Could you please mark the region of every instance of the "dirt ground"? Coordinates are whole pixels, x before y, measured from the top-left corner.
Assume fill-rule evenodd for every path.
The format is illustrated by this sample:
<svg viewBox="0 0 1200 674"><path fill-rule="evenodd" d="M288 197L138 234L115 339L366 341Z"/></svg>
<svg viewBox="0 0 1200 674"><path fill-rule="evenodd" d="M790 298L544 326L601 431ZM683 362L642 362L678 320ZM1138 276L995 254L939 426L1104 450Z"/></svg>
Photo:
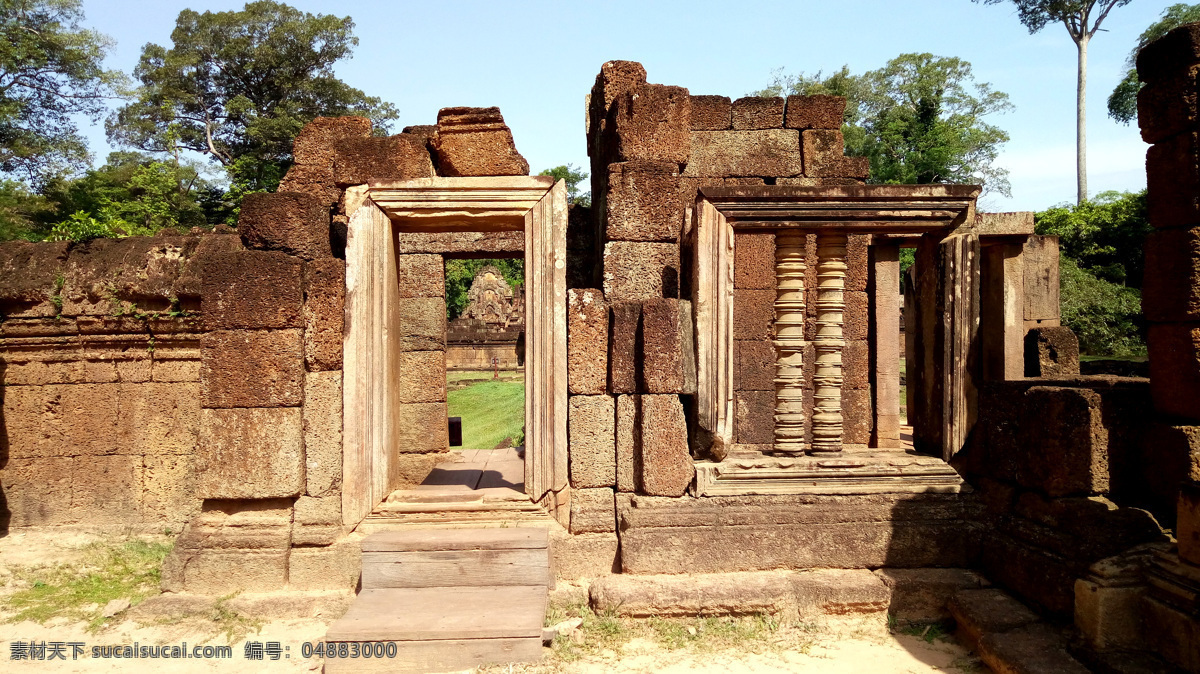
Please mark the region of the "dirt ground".
<svg viewBox="0 0 1200 674"><path fill-rule="evenodd" d="M301 657L301 644L321 639L328 624L338 617L350 597L299 597L295 595L258 595L218 601L198 598L182 605L168 596L152 597L90 632L88 620L58 617L41 624L30 621L13 622L14 613L4 601L28 584L20 570L80 560L84 546L99 540L90 534L58 531L15 533L0 539L0 668L4 672L155 672L172 673L211 672L320 672L321 659ZM546 648L541 664L489 666L485 672L658 673L709 672L714 674L791 672L913 674L931 672L986 672L966 651L951 640L932 640L892 633L882 628L868 632L806 631L800 638L784 629L769 639L750 644L698 649L692 646L670 648L657 641L636 636L604 647ZM91 658L93 647L119 645L184 645L188 651L197 646L232 646L230 659L119 659ZM14 643L62 642L66 660L12 660ZM246 642L264 644L264 660L246 659ZM248 605L269 607L275 617L256 617L243 613ZM278 642L281 652L278 660L271 660L265 645ZM74 661L69 644L82 643L84 653ZM301 617L279 618L280 613Z"/></svg>

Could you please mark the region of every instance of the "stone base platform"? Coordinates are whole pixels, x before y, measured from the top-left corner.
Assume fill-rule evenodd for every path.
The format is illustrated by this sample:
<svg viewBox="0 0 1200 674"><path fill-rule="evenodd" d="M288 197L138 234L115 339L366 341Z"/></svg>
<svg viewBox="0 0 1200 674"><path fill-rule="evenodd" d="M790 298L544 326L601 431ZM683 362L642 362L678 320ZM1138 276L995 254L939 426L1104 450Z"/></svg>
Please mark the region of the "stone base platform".
<svg viewBox="0 0 1200 674"><path fill-rule="evenodd" d="M618 500L622 568L625 573L644 574L712 573L777 569L915 567L974 567L982 534L983 507L973 494L931 494L808 495L804 494L665 498L623 495Z"/></svg>
<svg viewBox="0 0 1200 674"><path fill-rule="evenodd" d="M1158 552L1147 570L1148 591L1143 598L1143 610L1144 634L1148 648L1173 664L1189 672L1200 671L1200 568L1181 561L1175 553Z"/></svg>
<svg viewBox="0 0 1200 674"><path fill-rule="evenodd" d="M733 452L721 462L696 462L695 495L704 496L751 494L846 494L955 493L969 489L954 469L940 458L917 454L911 451L864 449L844 451L835 456L773 456L755 452Z"/></svg>

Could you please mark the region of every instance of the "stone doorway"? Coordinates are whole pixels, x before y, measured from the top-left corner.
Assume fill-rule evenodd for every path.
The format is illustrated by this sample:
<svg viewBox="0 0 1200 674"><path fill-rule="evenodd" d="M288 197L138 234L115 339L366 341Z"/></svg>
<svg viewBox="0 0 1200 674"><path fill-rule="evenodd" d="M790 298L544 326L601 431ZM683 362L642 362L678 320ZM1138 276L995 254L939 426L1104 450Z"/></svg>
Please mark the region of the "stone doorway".
<svg viewBox="0 0 1200 674"><path fill-rule="evenodd" d="M565 269L566 201L565 184L546 177L497 177L493 178L432 178L373 184L355 189L347 237L347 266L343 480L343 518L349 526L409 506L391 507L395 488L425 481L446 481L436 468L451 458L447 428L446 331L443 260L456 257L523 257L527 307L525 333L525 452L509 451L504 479L506 494L495 494L494 507L524 512L547 510L553 513L566 487L566 292ZM427 500L421 511L487 509L488 503L429 505Z"/></svg>

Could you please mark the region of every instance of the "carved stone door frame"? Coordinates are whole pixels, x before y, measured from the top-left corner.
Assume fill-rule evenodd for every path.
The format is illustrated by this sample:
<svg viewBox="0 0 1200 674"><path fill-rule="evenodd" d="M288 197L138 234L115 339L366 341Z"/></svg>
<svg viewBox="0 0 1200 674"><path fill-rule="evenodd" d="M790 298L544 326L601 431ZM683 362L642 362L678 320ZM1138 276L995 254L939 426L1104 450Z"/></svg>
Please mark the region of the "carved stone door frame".
<svg viewBox="0 0 1200 674"><path fill-rule="evenodd" d="M894 185L807 187L775 186L701 188L693 211L694 263L693 294L698 354L697 419L703 437L711 441L714 456L723 456L734 444L734 342L733 338L734 258L734 230L787 231L798 233L865 233L943 237L973 236L974 202L981 190L976 186L944 185L896 186ZM697 465L697 494L822 492L841 489L829 483L856 484L858 490L887 491L896 487L879 483L872 467L825 471L815 461L773 459L760 466L741 461ZM913 487L923 491L954 474L947 466L917 463L906 469L888 471L926 478L927 485ZM949 422L956 425L943 437L960 445L944 449L945 458L961 447L967 421L955 406ZM957 392L963 386L963 377L950 377L947 386ZM812 481L827 471L835 479L822 485ZM952 348L971 348L960 340ZM946 364L964 362L959 355Z"/></svg>
<svg viewBox="0 0 1200 674"><path fill-rule="evenodd" d="M525 393L525 491L535 501L547 500L552 509L559 499L552 496L567 489L567 436L566 251L567 202L565 182L539 176L432 178L371 184L346 196L359 204L351 212L348 226L343 378L343 456L342 511L344 524L356 525L391 492L395 479L390 459L395 453L398 405L392 382L397 381L398 344L393 327L398 319L397 234L402 231L427 232L475 232L524 231L527 298Z"/></svg>

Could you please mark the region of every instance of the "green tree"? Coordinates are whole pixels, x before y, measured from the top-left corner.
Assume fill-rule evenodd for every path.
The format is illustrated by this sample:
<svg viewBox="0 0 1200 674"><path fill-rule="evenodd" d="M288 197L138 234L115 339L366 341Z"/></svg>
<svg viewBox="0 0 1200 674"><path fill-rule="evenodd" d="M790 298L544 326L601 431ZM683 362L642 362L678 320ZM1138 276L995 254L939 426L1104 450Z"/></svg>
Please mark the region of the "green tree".
<svg viewBox="0 0 1200 674"><path fill-rule="evenodd" d="M1098 194L1092 199L1076 205L1059 205L1036 214L1036 233L1059 236L1062 254L1073 259L1081 269L1100 279L1116 284L1140 288L1144 269L1143 245L1146 237L1152 230L1148 218L1145 190L1136 193L1109 191Z"/></svg>
<svg viewBox="0 0 1200 674"><path fill-rule="evenodd" d="M1171 30L1187 23L1200 21L1200 4L1192 5L1180 3L1172 5L1164 10L1159 21L1152 24L1140 34L1137 43L1130 53L1125 63L1126 74L1110 95L1107 104L1109 116L1115 120L1128 124L1137 118L1137 95L1141 88L1136 69L1136 58L1139 51L1150 43L1162 37Z"/></svg>
<svg viewBox="0 0 1200 674"><path fill-rule="evenodd" d="M0 172L25 180L36 187L57 176L87 165L88 155L86 143L79 133L72 116L79 115L97 120L105 109L105 101L124 78L119 72L104 69L101 64L112 42L106 36L78 26L84 17L79 0L0 0L0 167Z"/></svg>
<svg viewBox="0 0 1200 674"><path fill-rule="evenodd" d="M1137 290L1100 279L1084 270L1068 255L1060 257L1060 297L1062 322L1078 336L1081 353L1098 356L1134 356L1145 355L1144 322L1141 312L1141 293Z"/></svg>
<svg viewBox="0 0 1200 674"><path fill-rule="evenodd" d="M180 148L204 154L227 170L235 194L275 189L291 161L291 143L302 127L315 117L354 114L371 117L379 134L398 116L394 107L345 84L333 74L333 64L350 56L356 42L351 18L306 13L281 3L263 0L246 4L242 11L204 12L185 10L178 16L170 48L147 43L133 74L139 83L132 100L109 118L106 129L111 142L153 153L176 153Z"/></svg>
<svg viewBox="0 0 1200 674"><path fill-rule="evenodd" d="M545 176L551 176L558 180L562 180L566 182L569 203L584 206L591 206L591 191L581 192L578 185L587 178L589 174L578 169L572 164L567 164L541 171L538 175Z"/></svg>
<svg viewBox="0 0 1200 674"><path fill-rule="evenodd" d="M1009 139L1007 133L984 120L987 116L1012 110L1007 94L993 90L989 84L975 82L970 64L960 59L913 53L901 55L889 61L883 68L854 76L846 67L826 77L821 74L787 76L777 71L772 85L756 95L821 94L839 95L848 99L843 128L847 154L870 158L870 182L904 184L951 183L981 183L987 191L1010 194L1006 171L994 165L1001 145Z"/></svg>
<svg viewBox="0 0 1200 674"><path fill-rule="evenodd" d="M972 0L990 5L1003 3L1011 1L1015 6L1019 20L1031 33L1037 33L1050 23L1062 23L1077 47L1077 203L1082 203L1088 199L1086 161L1086 96L1088 48L1090 41L1112 9L1128 4L1132 0Z"/></svg>
<svg viewBox="0 0 1200 674"><path fill-rule="evenodd" d="M35 241L41 240L43 236L40 224L54 215L54 206L43 195L33 192L21 181L9 179L0 181L0 241L19 239Z"/></svg>

